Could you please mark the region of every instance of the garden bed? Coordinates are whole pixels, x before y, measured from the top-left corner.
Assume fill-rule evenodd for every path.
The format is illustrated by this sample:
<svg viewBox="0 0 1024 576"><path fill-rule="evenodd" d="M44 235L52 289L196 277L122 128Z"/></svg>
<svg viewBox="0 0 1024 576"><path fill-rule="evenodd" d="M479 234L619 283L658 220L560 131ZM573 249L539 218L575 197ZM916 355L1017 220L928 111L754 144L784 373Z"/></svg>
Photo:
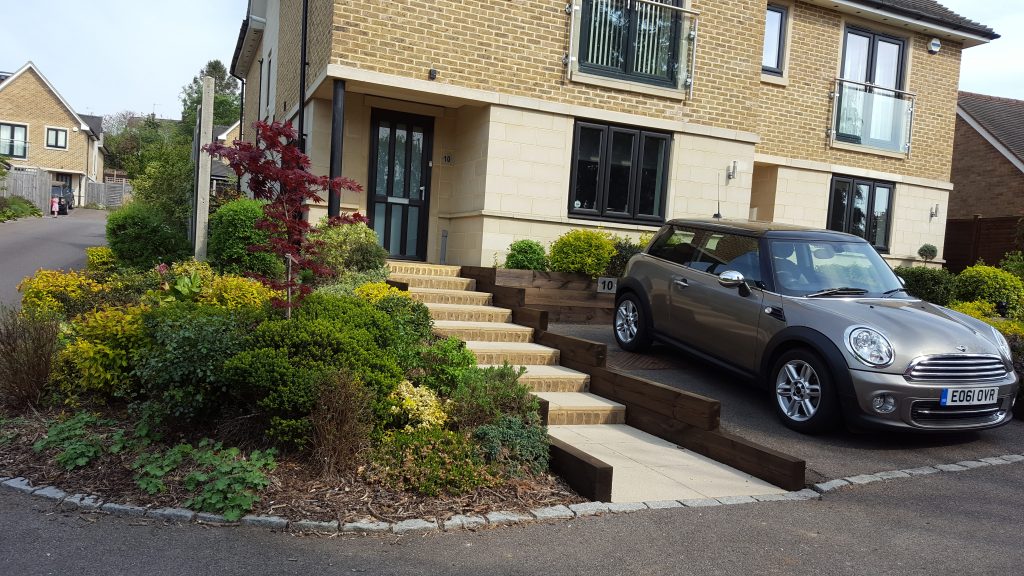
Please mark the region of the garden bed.
<svg viewBox="0 0 1024 576"><path fill-rule="evenodd" d="M574 273L463 266L461 276L476 279L478 290L491 291L498 286L524 289L524 306L537 310L547 311L549 321L557 323L592 324L610 324L613 316L615 294L597 293L597 281L581 273Z"/></svg>

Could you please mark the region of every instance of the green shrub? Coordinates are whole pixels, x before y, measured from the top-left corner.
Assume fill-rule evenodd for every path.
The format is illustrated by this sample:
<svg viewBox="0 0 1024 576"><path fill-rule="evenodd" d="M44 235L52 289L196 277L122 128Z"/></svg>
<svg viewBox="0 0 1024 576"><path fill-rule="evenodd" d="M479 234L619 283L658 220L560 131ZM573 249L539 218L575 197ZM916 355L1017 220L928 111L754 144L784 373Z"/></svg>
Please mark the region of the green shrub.
<svg viewBox="0 0 1024 576"><path fill-rule="evenodd" d="M139 380L145 397L165 424L188 425L217 414L224 399L227 385L223 371L224 362L242 349L243 329L230 312L218 308L181 303L163 306L152 310L142 317L149 343L135 354L135 373Z"/></svg>
<svg viewBox="0 0 1024 576"><path fill-rule="evenodd" d="M338 273L345 271L365 272L380 269L387 257L387 252L380 246L376 233L364 223L349 223L329 225L325 219L319 223L318 228L309 234L310 241L317 243L319 247L318 259L321 264Z"/></svg>
<svg viewBox="0 0 1024 576"><path fill-rule="evenodd" d="M241 275L250 274L271 278L282 278L285 271L284 265L273 253L258 251L250 251L249 246L267 246L269 241L269 233L256 227L257 222L264 218L263 210L264 202L247 199L239 199L227 203L219 208L210 218L209 226L210 232L208 251L209 262L218 272Z"/></svg>
<svg viewBox="0 0 1024 576"><path fill-rule="evenodd" d="M144 335L143 315L146 309L138 305L120 308L103 308L94 310L75 317L69 326L78 339L61 351L59 359L65 366L65 377L57 379L60 389L68 397L77 398L81 395L95 395L102 401L118 398L128 398L136 391L133 376L133 359L147 341Z"/></svg>
<svg viewBox="0 0 1024 576"><path fill-rule="evenodd" d="M448 337L434 342L422 350L420 363L421 369L414 377L417 384L428 387L443 397L449 397L464 379L467 372L477 366L476 358L472 351L468 349L463 341L455 337Z"/></svg>
<svg viewBox="0 0 1024 576"><path fill-rule="evenodd" d="M411 299L406 295L389 295L376 302L376 308L385 314L391 321L392 328L387 338L386 348L392 353L401 369L406 373L418 366L422 349L431 338L433 321L428 308L422 303Z"/></svg>
<svg viewBox="0 0 1024 576"><path fill-rule="evenodd" d="M59 323L52 315L27 311L20 313L15 309L0 305L0 405L15 410L37 406L46 389L59 343Z"/></svg>
<svg viewBox="0 0 1024 576"><path fill-rule="evenodd" d="M995 305L991 303L983 301L975 301L971 302L955 302L950 304L949 308L953 310L980 320L986 321L996 316L996 312Z"/></svg>
<svg viewBox="0 0 1024 576"><path fill-rule="evenodd" d="M627 265L631 257L642 251L643 246L633 242L631 239L622 237L614 237L614 243L615 253L610 260L604 276L618 278L623 276Z"/></svg>
<svg viewBox="0 0 1024 576"><path fill-rule="evenodd" d="M538 475L548 469L550 448L546 429L540 425L539 417L535 412L525 417L514 415L503 415L496 419L493 423L481 426L474 431L474 438L479 444L487 461L499 465L511 476L520 476L527 472Z"/></svg>
<svg viewBox="0 0 1024 576"><path fill-rule="evenodd" d="M411 432L393 431L384 435L376 449L373 458L372 474L393 489L414 491L429 496L444 494L457 495L466 493L474 489L492 484L494 480L474 442L464 434L443 429L429 428L416 428Z"/></svg>
<svg viewBox="0 0 1024 576"><path fill-rule="evenodd" d="M32 276L24 278L18 285L18 289L22 294L22 310L61 316L66 318L91 309L94 304L97 293L101 291L101 285L86 275L78 272L40 269Z"/></svg>
<svg viewBox="0 0 1024 576"><path fill-rule="evenodd" d="M905 281L905 287L910 295L938 305L945 305L949 303L953 296L955 276L944 268L910 267L900 266L893 271Z"/></svg>
<svg viewBox="0 0 1024 576"><path fill-rule="evenodd" d="M19 196L12 196L10 197L0 197L0 222L28 217L39 217L43 214L37 207L28 200ZM0 173L0 182L4 178Z"/></svg>
<svg viewBox="0 0 1024 576"><path fill-rule="evenodd" d="M598 277L605 272L615 251L614 243L607 233L585 229L575 229L564 234L551 245L550 256L550 266L552 270L559 272L582 273L594 278Z"/></svg>
<svg viewBox="0 0 1024 576"><path fill-rule="evenodd" d="M963 270L957 277L955 283L955 297L961 301L972 301L983 300L997 305L1002 302L1006 304L1009 318L1020 319L1024 314L1024 281L1011 273L994 267L982 265L976 265Z"/></svg>
<svg viewBox="0 0 1024 576"><path fill-rule="evenodd" d="M190 252L189 242L182 230L166 219L162 211L146 202L136 201L126 205L109 215L106 226L107 241L117 260L127 266L138 268L147 268L163 262L171 262L187 257Z"/></svg>
<svg viewBox="0 0 1024 576"><path fill-rule="evenodd" d="M1018 250L1006 253L999 264L999 268L1009 272L1015 275L1019 278L1024 279L1024 253Z"/></svg>
<svg viewBox="0 0 1024 576"><path fill-rule="evenodd" d="M918 256L927 261L934 259L938 253L938 249L934 245L925 243L921 246L917 252Z"/></svg>
<svg viewBox="0 0 1024 576"><path fill-rule="evenodd" d="M310 416L321 393L321 386L328 372L327 368L321 364L297 362L290 359L286 351L278 349L254 349L240 352L224 363L224 377L235 400L234 408L243 412L260 415L262 428L275 445L288 449L304 447L311 438L313 430Z"/></svg>
<svg viewBox="0 0 1024 576"><path fill-rule="evenodd" d="M534 240L525 239L513 242L509 247L509 250L505 260L504 267L508 269L515 269L545 271L548 267L548 260L543 246L538 242Z"/></svg>
<svg viewBox="0 0 1024 576"><path fill-rule="evenodd" d="M67 470L85 467L106 452L119 452L124 446L123 431L109 432L101 432L94 429L114 425L113 421L105 420L86 412L81 412L66 420L50 425L45 436L34 443L32 447L35 452L55 451L55 462Z"/></svg>
<svg viewBox="0 0 1024 576"><path fill-rule="evenodd" d="M98 307L128 306L138 304L146 293L160 288L162 281L161 276L154 269L140 270L125 269L116 271L104 277L96 293L89 299Z"/></svg>
<svg viewBox="0 0 1024 576"><path fill-rule="evenodd" d="M331 280L331 283L320 287L316 289L316 293L323 293L338 296L350 296L354 295L356 289L365 284L383 282L387 279L389 273L387 268L382 266L378 268L364 272L353 272L349 271L341 272Z"/></svg>
<svg viewBox="0 0 1024 576"><path fill-rule="evenodd" d="M471 368L466 370L461 381L450 396L451 404L449 411L451 418L460 429L472 429L482 425L493 423L502 415L526 416L539 410L537 399L529 392L529 388L517 380L525 371L525 367L513 367L507 364L501 367Z"/></svg>

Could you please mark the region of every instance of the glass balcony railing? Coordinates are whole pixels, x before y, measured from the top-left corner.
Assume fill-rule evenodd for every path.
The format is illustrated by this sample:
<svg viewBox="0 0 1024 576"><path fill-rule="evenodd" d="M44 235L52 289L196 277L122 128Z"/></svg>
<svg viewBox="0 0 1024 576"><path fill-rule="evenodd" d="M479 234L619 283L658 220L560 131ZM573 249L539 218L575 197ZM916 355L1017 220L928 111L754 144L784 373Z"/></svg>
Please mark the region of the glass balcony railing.
<svg viewBox="0 0 1024 576"><path fill-rule="evenodd" d="M830 130L831 142L848 143L891 152L910 155L915 96L907 92L849 80L837 79L832 97L833 103L832 126Z"/></svg>

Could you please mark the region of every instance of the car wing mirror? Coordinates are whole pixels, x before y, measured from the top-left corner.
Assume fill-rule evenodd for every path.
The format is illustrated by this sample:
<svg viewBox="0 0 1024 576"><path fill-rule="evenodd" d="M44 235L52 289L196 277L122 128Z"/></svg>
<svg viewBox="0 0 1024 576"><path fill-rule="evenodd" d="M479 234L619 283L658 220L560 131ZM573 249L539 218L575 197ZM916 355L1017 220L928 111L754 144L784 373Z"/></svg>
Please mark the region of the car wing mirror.
<svg viewBox="0 0 1024 576"><path fill-rule="evenodd" d="M747 296L750 294L750 290L746 283L744 276L739 272L732 270L727 270L718 275L719 283L720 285L726 288L737 288L741 296Z"/></svg>

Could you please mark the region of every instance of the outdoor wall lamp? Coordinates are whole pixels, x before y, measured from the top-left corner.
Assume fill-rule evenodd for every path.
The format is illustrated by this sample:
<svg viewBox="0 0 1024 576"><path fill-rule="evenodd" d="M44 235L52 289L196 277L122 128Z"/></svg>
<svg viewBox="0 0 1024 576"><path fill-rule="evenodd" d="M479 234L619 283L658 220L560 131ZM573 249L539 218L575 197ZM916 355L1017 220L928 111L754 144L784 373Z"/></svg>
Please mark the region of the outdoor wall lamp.
<svg viewBox="0 0 1024 576"><path fill-rule="evenodd" d="M726 171L726 177L727 181L731 180L736 178L737 174L737 162L733 161L731 166L727 166Z"/></svg>
<svg viewBox="0 0 1024 576"><path fill-rule="evenodd" d="M936 204L932 207L930 207L930 212L929 216L930 220L935 218L938 217L939 213L939 204Z"/></svg>

